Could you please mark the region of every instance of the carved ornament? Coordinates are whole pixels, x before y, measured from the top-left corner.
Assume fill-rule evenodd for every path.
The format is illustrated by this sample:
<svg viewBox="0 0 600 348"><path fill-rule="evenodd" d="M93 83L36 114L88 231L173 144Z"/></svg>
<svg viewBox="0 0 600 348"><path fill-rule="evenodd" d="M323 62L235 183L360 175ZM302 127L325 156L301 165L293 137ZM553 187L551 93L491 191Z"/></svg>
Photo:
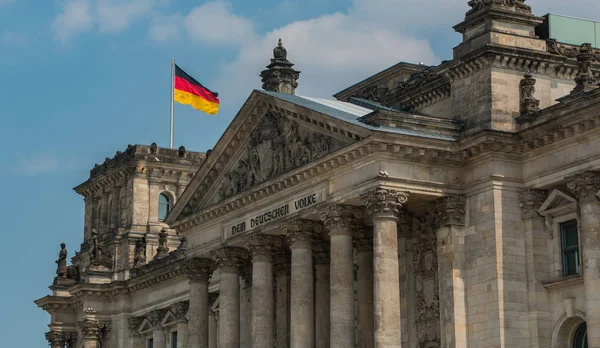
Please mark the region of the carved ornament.
<svg viewBox="0 0 600 348"><path fill-rule="evenodd" d="M409 193L380 188L376 188L361 195L361 200L366 207L370 214L374 219L381 218L392 218L397 219L399 211L408 200Z"/></svg>
<svg viewBox="0 0 600 348"><path fill-rule="evenodd" d="M520 105L520 109L521 115L525 115L531 113L539 111L540 100L536 99L534 95L535 93L535 89L536 79L530 74L528 72L520 82L520 87L521 91L520 96L521 96Z"/></svg>
<svg viewBox="0 0 600 348"><path fill-rule="evenodd" d="M288 246L293 250L295 248L312 248L315 237L322 229L322 225L310 220L296 219L284 225L281 229L286 238Z"/></svg>
<svg viewBox="0 0 600 348"><path fill-rule="evenodd" d="M580 47L579 53L576 57L578 62L578 72L575 81L577 85L573 91L574 93L588 91L597 88L598 82L592 70L592 65L594 61L598 61L599 57L595 55L593 50L591 44L585 43Z"/></svg>
<svg viewBox="0 0 600 348"><path fill-rule="evenodd" d="M250 134L250 139L242 155L232 170L226 174L223 182L218 190L220 200L230 197L254 186L262 183L322 157L331 152L340 148L344 145L331 137L301 128L296 122L289 119L283 114L277 115L270 111L259 122L255 128Z"/></svg>
<svg viewBox="0 0 600 348"><path fill-rule="evenodd" d="M281 237L272 235L260 234L253 234L248 237L244 244L249 251L252 256L252 261L264 261L271 262L273 258L274 251L281 247L283 244Z"/></svg>
<svg viewBox="0 0 600 348"><path fill-rule="evenodd" d="M159 236L158 241L159 245L157 249L157 253L155 257L155 259L160 259L165 257L169 255L169 249L167 245L167 240L168 234L166 231L166 229L162 229L160 233L159 231L158 238Z"/></svg>
<svg viewBox="0 0 600 348"><path fill-rule="evenodd" d="M184 321L188 311L189 307L189 302L187 301L183 301L173 304L170 308L170 312L172 313L176 320L180 321Z"/></svg>
<svg viewBox="0 0 600 348"><path fill-rule="evenodd" d="M525 0L472 0L467 3L472 8L467 13L467 17L489 6L500 6L509 9L514 10L528 14L532 14L532 10L530 6L525 4Z"/></svg>
<svg viewBox="0 0 600 348"><path fill-rule="evenodd" d="M325 207L319 211L319 216L331 236L340 235L351 235L354 233L354 229L363 216L361 209L358 209L352 206L334 204Z"/></svg>
<svg viewBox="0 0 600 348"><path fill-rule="evenodd" d="M465 225L466 203L466 198L463 196L453 195L451 196L446 196L438 200L437 205L437 211L440 222L443 225Z"/></svg>
<svg viewBox="0 0 600 348"><path fill-rule="evenodd" d="M136 334L141 325L144 320L144 318L142 317L132 317L128 319L128 330L129 328L131 334Z"/></svg>
<svg viewBox="0 0 600 348"><path fill-rule="evenodd" d="M91 319L85 319L78 323L80 330L84 338L98 340L104 337L104 336L111 328L111 322L107 321Z"/></svg>
<svg viewBox="0 0 600 348"><path fill-rule="evenodd" d="M112 254L105 249L103 244L98 239L98 234L96 229L92 229L91 233L91 237L87 242L90 247L89 253L91 265L98 266L103 266L111 269L113 265Z"/></svg>
<svg viewBox="0 0 600 348"><path fill-rule="evenodd" d="M249 257L248 253L245 249L241 248L233 247L223 247L218 249L213 252L213 260L215 261L216 265L220 272L240 273L245 262Z"/></svg>
<svg viewBox="0 0 600 348"><path fill-rule="evenodd" d="M540 218L538 211L548 196L548 192L544 190L534 189L527 188L518 193L522 217L524 219L536 218Z"/></svg>
<svg viewBox="0 0 600 348"><path fill-rule="evenodd" d="M186 260L186 261L183 267L185 272L189 279L193 282L198 282L202 281L204 282L209 281L211 274L211 269L214 263L211 259L201 258L194 258Z"/></svg>
<svg viewBox="0 0 600 348"><path fill-rule="evenodd" d="M136 241L134 252L134 267L139 267L146 264L146 237L145 234L143 238Z"/></svg>
<svg viewBox="0 0 600 348"><path fill-rule="evenodd" d="M580 203L587 203L597 201L599 198L597 194L600 189L600 171L586 171L567 177L566 176L567 184L567 188L578 198Z"/></svg>

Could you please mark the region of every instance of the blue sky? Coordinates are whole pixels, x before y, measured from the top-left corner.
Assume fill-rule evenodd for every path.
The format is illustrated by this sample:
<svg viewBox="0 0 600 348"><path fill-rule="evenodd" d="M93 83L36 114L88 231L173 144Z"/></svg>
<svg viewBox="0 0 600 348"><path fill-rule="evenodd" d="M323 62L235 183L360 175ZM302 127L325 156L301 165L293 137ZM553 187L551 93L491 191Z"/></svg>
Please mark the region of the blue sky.
<svg viewBox="0 0 600 348"><path fill-rule="evenodd" d="M0 317L0 335L7 347L44 347L49 316L31 302L49 293L60 243L66 241L70 258L79 247L83 232L83 200L72 191L73 187L86 180L93 165L130 144L157 142L159 146L168 146L170 87L170 60L173 56L182 68L210 88L219 92L222 104L219 116L207 116L182 105L175 105L176 121L175 143L190 149L204 151L212 147L252 90L260 87L259 73L268 62L278 38L282 38L291 59L302 72L298 94L326 97L401 60L431 64L451 58L451 50L461 39L450 27L459 22L467 9L466 0L240 0L221 1L153 0L0 0L0 143L4 157L0 166L0 180L4 185L1 209L3 250L0 254L0 264L5 267L0 299L4 315ZM558 0L529 1L538 15L550 12L600 19L600 11L593 0L574 0L568 3Z"/></svg>

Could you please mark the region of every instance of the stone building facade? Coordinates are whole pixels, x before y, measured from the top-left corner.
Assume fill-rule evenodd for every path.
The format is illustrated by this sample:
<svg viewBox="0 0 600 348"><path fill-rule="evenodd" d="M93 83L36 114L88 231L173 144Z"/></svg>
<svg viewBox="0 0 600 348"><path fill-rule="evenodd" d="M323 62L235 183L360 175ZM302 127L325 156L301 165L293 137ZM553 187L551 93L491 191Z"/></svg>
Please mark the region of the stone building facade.
<svg viewBox="0 0 600 348"><path fill-rule="evenodd" d="M437 66L400 63L338 93L335 101L294 95L300 74L289 61L281 41L262 76L263 90L254 90L210 154L135 146L91 171L90 179L75 189L86 199L84 242L68 267L64 247L60 253L52 294L35 302L52 315L47 337L52 347L200 348L291 348L600 347L600 91L599 86L600 52L589 45L571 46L535 36L535 29L542 21L523 0L471 0L464 21L453 28L463 35L463 42L454 49L454 58Z"/></svg>

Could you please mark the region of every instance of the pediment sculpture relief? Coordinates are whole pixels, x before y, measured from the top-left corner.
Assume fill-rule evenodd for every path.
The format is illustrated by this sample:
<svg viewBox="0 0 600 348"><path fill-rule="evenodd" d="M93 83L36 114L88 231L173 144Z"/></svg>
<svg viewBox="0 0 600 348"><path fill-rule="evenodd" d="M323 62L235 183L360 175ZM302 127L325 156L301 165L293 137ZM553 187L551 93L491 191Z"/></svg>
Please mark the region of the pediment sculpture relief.
<svg viewBox="0 0 600 348"><path fill-rule="evenodd" d="M316 160L344 146L342 142L331 137L311 131L299 126L299 124L283 115L268 113L250 134L249 141L240 158L231 171L227 173L218 191L218 199L221 200L237 194L251 187L259 184Z"/></svg>

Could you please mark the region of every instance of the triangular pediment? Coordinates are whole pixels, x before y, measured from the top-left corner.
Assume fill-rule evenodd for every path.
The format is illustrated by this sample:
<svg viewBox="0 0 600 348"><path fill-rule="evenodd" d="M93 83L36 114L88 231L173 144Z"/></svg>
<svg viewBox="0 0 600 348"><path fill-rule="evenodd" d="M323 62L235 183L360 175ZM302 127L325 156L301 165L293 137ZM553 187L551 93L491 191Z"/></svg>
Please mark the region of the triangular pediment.
<svg viewBox="0 0 600 348"><path fill-rule="evenodd" d="M149 332L153 330L153 326L148 319L144 319L138 328L137 332L141 334L144 333Z"/></svg>
<svg viewBox="0 0 600 348"><path fill-rule="evenodd" d="M551 192L538 211L541 216L547 217L551 217L571 212L576 210L577 206L577 200L573 197L557 189L556 189Z"/></svg>
<svg viewBox="0 0 600 348"><path fill-rule="evenodd" d="M275 180L323 158L369 135L370 131L345 121L267 94L256 90L250 97L234 119L174 207L166 222L170 224L195 213L203 208L251 190L256 187Z"/></svg>
<svg viewBox="0 0 600 348"><path fill-rule="evenodd" d="M169 310L164 317L161 322L161 326L165 327L171 325L171 324L175 324L177 319L176 318L170 310Z"/></svg>

